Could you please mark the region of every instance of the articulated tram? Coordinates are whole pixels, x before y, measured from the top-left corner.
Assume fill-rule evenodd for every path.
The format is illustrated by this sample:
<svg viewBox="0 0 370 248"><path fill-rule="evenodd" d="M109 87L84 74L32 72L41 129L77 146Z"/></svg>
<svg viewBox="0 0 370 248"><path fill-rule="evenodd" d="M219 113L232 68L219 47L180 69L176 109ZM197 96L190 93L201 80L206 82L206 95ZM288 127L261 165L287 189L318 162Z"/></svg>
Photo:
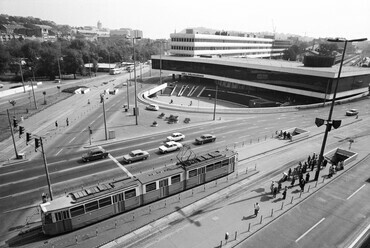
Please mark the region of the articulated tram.
<svg viewBox="0 0 370 248"><path fill-rule="evenodd" d="M70 193L55 199L52 201L40 204L42 225L43 232L47 235L56 235L77 229L110 217L115 215L120 214L158 200L178 193L208 182L218 178L226 176L234 172L237 164L237 152L230 150L209 152L177 163L177 164L138 175L132 178L127 178L103 183L78 191Z"/></svg>

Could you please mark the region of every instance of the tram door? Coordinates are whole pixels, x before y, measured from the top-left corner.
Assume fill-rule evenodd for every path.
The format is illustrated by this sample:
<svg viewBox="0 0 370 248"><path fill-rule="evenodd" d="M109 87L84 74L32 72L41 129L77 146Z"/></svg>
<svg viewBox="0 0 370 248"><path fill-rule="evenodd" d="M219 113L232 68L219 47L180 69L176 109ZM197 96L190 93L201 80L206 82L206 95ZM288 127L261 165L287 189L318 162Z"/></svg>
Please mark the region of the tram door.
<svg viewBox="0 0 370 248"><path fill-rule="evenodd" d="M198 176L199 182L197 183L202 184L205 182L205 175L206 177L205 171L205 167L200 167L202 168L198 168Z"/></svg>
<svg viewBox="0 0 370 248"><path fill-rule="evenodd" d="M164 197L169 195L168 179L167 177L166 179L160 180L159 183L160 193L160 197Z"/></svg>

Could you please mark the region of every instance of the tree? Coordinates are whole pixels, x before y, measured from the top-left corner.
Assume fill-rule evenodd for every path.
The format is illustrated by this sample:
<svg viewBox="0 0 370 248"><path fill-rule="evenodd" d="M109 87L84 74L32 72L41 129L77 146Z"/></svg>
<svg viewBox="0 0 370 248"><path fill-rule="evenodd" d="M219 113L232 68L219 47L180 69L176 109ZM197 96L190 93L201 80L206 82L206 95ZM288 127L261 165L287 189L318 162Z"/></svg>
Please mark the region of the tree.
<svg viewBox="0 0 370 248"><path fill-rule="evenodd" d="M329 42L327 43L321 43L318 51L319 53L319 55L326 56L333 56L333 52L338 50L338 45L335 43Z"/></svg>
<svg viewBox="0 0 370 248"><path fill-rule="evenodd" d="M63 66L65 73L74 75L74 79L76 79L76 73L80 72L81 73L82 73L81 69L83 68L84 64L83 62L81 53L77 50L73 49L66 49L64 52L63 62Z"/></svg>
<svg viewBox="0 0 370 248"><path fill-rule="evenodd" d="M11 61L11 58L10 53L9 53L4 45L0 43L0 73L4 73L5 72L9 69L9 65Z"/></svg>

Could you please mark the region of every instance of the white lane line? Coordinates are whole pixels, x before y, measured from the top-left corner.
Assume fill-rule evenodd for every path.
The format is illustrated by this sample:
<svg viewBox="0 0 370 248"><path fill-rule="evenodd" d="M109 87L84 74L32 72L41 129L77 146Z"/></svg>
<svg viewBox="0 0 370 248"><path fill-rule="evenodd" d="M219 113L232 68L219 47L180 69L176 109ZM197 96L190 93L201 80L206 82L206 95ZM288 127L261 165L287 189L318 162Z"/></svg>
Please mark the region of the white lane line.
<svg viewBox="0 0 370 248"><path fill-rule="evenodd" d="M89 125L90 127L95 121L96 120L92 121Z"/></svg>
<svg viewBox="0 0 370 248"><path fill-rule="evenodd" d="M361 233L350 245L350 246L347 247L349 248L353 248L357 243L366 233L370 228L370 223Z"/></svg>
<svg viewBox="0 0 370 248"><path fill-rule="evenodd" d="M72 138L68 143L71 143L76 137L76 136Z"/></svg>
<svg viewBox="0 0 370 248"><path fill-rule="evenodd" d="M121 164L116 160L118 159L116 159L110 154L109 153L109 158L113 160L130 178L133 178L133 175Z"/></svg>
<svg viewBox="0 0 370 248"><path fill-rule="evenodd" d="M363 185L348 197L346 200L348 200L353 196L364 187L365 187L365 184Z"/></svg>
<svg viewBox="0 0 370 248"><path fill-rule="evenodd" d="M301 239L306 235L317 226L323 221L326 219L324 218L322 218L322 219L308 230L298 238L295 242L297 242Z"/></svg>
<svg viewBox="0 0 370 248"><path fill-rule="evenodd" d="M55 155L56 157L63 149L63 148L59 150Z"/></svg>

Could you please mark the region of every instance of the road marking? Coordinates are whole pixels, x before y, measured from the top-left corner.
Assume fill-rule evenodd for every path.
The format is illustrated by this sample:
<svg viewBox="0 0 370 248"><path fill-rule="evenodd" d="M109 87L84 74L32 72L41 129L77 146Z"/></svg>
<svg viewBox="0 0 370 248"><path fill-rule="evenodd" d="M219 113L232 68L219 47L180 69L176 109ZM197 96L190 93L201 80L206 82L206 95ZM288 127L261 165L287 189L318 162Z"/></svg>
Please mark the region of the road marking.
<svg viewBox="0 0 370 248"><path fill-rule="evenodd" d="M365 187L365 184L363 185L348 197L346 200L348 200L359 191L364 187Z"/></svg>
<svg viewBox="0 0 370 248"><path fill-rule="evenodd" d="M56 157L63 149L63 148L59 150L55 155Z"/></svg>
<svg viewBox="0 0 370 248"><path fill-rule="evenodd" d="M109 154L109 158L111 158L124 172L131 178L133 178L133 176L122 164L118 162L118 160L114 158L111 154Z"/></svg>
<svg viewBox="0 0 370 248"><path fill-rule="evenodd" d="M322 219L308 230L298 238L295 242L297 242L301 239L312 230L317 226L323 221L326 219L324 218L322 218Z"/></svg>
<svg viewBox="0 0 370 248"><path fill-rule="evenodd" d="M348 248L353 248L362 237L363 236L364 236L366 232L370 229L370 223L357 238L352 242Z"/></svg>
<svg viewBox="0 0 370 248"><path fill-rule="evenodd" d="M68 143L71 143L76 137L76 136L72 138Z"/></svg>

